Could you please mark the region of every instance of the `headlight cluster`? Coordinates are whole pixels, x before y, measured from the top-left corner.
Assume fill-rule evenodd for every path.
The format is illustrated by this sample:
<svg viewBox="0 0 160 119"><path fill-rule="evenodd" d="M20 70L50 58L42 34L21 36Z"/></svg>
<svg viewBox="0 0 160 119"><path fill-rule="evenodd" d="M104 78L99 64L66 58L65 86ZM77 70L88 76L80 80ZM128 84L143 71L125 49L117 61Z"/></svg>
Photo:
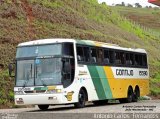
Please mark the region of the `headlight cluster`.
<svg viewBox="0 0 160 119"><path fill-rule="evenodd" d="M16 95L20 95L24 94L23 91L14 91L15 96Z"/></svg>

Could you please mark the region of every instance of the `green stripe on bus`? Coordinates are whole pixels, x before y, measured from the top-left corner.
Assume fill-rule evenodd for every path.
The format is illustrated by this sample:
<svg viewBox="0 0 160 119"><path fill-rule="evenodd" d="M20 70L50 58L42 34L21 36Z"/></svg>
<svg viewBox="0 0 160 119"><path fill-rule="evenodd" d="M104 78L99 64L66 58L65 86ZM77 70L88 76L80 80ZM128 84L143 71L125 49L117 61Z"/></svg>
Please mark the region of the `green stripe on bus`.
<svg viewBox="0 0 160 119"><path fill-rule="evenodd" d="M97 70L96 66L88 66L89 71L94 85L99 99L100 100L106 99L105 93L103 87L102 83L99 77L99 74Z"/></svg>
<svg viewBox="0 0 160 119"><path fill-rule="evenodd" d="M96 66L98 73L100 77L101 83L102 81L103 89L104 91L107 99L112 99L113 95L112 97L112 91L111 91L109 83L106 75L103 67L101 66Z"/></svg>
<svg viewBox="0 0 160 119"><path fill-rule="evenodd" d="M42 90L47 90L49 88L45 87L36 87L33 89L39 91Z"/></svg>

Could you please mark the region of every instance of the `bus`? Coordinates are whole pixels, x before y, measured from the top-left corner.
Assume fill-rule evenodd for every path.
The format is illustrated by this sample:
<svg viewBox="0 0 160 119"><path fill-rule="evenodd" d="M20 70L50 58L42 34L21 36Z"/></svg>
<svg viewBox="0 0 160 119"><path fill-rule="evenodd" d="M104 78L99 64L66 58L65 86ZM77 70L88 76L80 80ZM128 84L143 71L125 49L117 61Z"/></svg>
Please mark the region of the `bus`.
<svg viewBox="0 0 160 119"><path fill-rule="evenodd" d="M143 49L126 48L118 46L118 45L100 42L88 40L64 39L44 39L40 40L32 41L21 43L17 46L16 56L14 66L11 63L9 66L9 73L11 77L13 72L15 75L15 85L14 89L15 99L15 105L38 105L39 109L44 110L48 109L49 105L53 105L74 104L78 108L84 108L87 101L92 102L96 105L107 103L108 100L113 99L117 99L121 103L125 103L136 102L140 96L146 96L149 92L149 73L147 59L147 52Z"/></svg>

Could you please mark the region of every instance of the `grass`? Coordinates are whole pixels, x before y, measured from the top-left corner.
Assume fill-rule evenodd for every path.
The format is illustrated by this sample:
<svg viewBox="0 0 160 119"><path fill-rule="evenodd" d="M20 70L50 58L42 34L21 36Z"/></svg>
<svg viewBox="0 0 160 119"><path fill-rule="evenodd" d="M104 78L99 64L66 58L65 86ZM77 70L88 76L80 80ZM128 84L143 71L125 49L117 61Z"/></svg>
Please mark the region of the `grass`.
<svg viewBox="0 0 160 119"><path fill-rule="evenodd" d="M160 23L160 16L159 18L160 13L160 9L156 9L152 8L154 9L142 8L137 8L123 7L115 6L117 7L112 7L115 11L119 12L121 15L134 22L137 23L146 28L149 28L158 32L159 31Z"/></svg>
<svg viewBox="0 0 160 119"><path fill-rule="evenodd" d="M156 97L160 96L160 87L159 89L160 85L160 72L156 73L154 77L152 77L154 78L150 80L150 87L151 89L150 88L151 94L151 95L156 96ZM159 98L160 98L160 97L159 97Z"/></svg>
<svg viewBox="0 0 160 119"><path fill-rule="evenodd" d="M54 8L64 7L62 6L64 5L61 1L57 0L52 1L46 0L38 1L36 0L32 0L28 1L31 2L33 4L39 4L45 7L53 9Z"/></svg>
<svg viewBox="0 0 160 119"><path fill-rule="evenodd" d="M0 71L0 80L1 78L0 83L0 108L5 107L11 107L12 106L14 101L12 100L14 100L13 87L14 80L13 80L9 78L8 77L8 71L6 70L4 71Z"/></svg>

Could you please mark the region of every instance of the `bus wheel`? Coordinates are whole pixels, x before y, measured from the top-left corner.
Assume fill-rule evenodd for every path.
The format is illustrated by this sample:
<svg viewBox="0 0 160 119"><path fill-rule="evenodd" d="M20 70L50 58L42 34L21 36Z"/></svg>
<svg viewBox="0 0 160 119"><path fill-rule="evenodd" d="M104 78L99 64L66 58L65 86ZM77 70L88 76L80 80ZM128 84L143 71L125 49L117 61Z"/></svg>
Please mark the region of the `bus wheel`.
<svg viewBox="0 0 160 119"><path fill-rule="evenodd" d="M132 98L133 102L137 102L140 95L140 92L138 87L136 87L134 92L133 99Z"/></svg>
<svg viewBox="0 0 160 119"><path fill-rule="evenodd" d="M125 98L119 99L119 102L122 103L128 103L132 102L133 97L134 93L133 95L133 90L130 86L128 90L127 98Z"/></svg>
<svg viewBox="0 0 160 119"><path fill-rule="evenodd" d="M104 105L108 103L108 100L101 100L97 101L93 101L93 104L98 106L99 105Z"/></svg>
<svg viewBox="0 0 160 119"><path fill-rule="evenodd" d="M129 86L128 93L126 100L127 104L128 103L132 102L133 96L133 89L130 87Z"/></svg>
<svg viewBox="0 0 160 119"><path fill-rule="evenodd" d="M76 108L81 108L85 107L86 98L87 96L86 92L82 89L81 89L78 96L78 102L74 104Z"/></svg>
<svg viewBox="0 0 160 119"><path fill-rule="evenodd" d="M47 110L49 106L50 105L38 105L39 109L43 110Z"/></svg>

